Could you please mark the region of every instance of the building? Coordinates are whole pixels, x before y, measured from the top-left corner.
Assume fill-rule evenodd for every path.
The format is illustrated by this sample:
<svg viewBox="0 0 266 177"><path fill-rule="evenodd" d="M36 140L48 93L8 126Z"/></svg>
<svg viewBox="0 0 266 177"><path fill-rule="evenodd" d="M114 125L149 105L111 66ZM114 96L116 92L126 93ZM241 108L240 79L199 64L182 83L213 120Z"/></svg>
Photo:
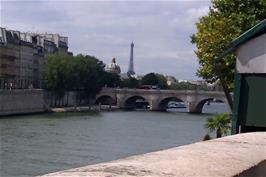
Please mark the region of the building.
<svg viewBox="0 0 266 177"><path fill-rule="evenodd" d="M105 71L111 73L118 74L118 76L121 72L120 66L117 64L116 65L116 60L114 57L112 60L112 63L106 65L105 67Z"/></svg>
<svg viewBox="0 0 266 177"><path fill-rule="evenodd" d="M0 27L0 89L15 88L41 88L41 79L42 69L45 59L47 55L52 54L71 55L72 53L68 52L68 37L63 37L57 34L48 34L26 33L21 32L17 31L9 30Z"/></svg>
<svg viewBox="0 0 266 177"><path fill-rule="evenodd" d="M60 34L39 33L41 34L35 33L21 33L20 35L20 39L27 42L34 43L35 45L43 47L45 49L45 53L48 54L53 53L57 53L61 55L67 55L68 53L68 38L63 36L58 35Z"/></svg>
<svg viewBox="0 0 266 177"><path fill-rule="evenodd" d="M176 83L177 80L176 79L174 76L166 75L165 77L167 81L167 85L170 86L174 83Z"/></svg>
<svg viewBox="0 0 266 177"><path fill-rule="evenodd" d="M0 29L0 76L1 80L0 84L4 87L8 87L10 83L13 83L13 81L18 79L20 74L20 66L21 68L20 61L20 50L21 52L20 44L19 33L14 31L7 31L4 29Z"/></svg>

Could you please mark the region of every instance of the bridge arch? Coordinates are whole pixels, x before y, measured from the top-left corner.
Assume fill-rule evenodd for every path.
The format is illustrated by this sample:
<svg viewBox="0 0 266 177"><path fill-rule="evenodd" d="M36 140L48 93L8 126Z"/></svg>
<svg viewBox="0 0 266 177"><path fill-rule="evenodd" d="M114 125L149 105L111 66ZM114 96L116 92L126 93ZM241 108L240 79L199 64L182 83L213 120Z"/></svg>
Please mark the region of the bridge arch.
<svg viewBox="0 0 266 177"><path fill-rule="evenodd" d="M155 111L161 109L165 109L166 103L175 98L183 101L184 102L188 112L193 113L201 113L205 102L214 98L222 101L227 104L227 101L223 92L211 91L202 91L180 90L154 90L132 89L118 89L120 88L111 89L103 89L96 97L96 103L103 102L102 100L108 99L105 97L99 98L103 96L108 96L112 98L115 102L118 108L122 108L131 107L135 108L137 99L140 99L150 105L150 109Z"/></svg>
<svg viewBox="0 0 266 177"><path fill-rule="evenodd" d="M168 103L172 101L178 102L182 102L185 103L185 101L180 98L173 96L169 96L171 97L166 97L160 100L158 104L158 110L165 111L166 111L167 107L168 107Z"/></svg>
<svg viewBox="0 0 266 177"><path fill-rule="evenodd" d="M124 101L123 107L127 109L145 108L147 109L149 104L149 100L148 99L144 97L139 95L134 95L136 96L131 96L127 97Z"/></svg>
<svg viewBox="0 0 266 177"><path fill-rule="evenodd" d="M208 97L210 98L204 98L200 100L196 103L193 111L189 111L191 112L198 113L202 113L203 108L206 102L215 100L220 102L224 103L228 102L224 99L222 98Z"/></svg>
<svg viewBox="0 0 266 177"><path fill-rule="evenodd" d="M98 97L97 97L95 101L96 106L97 105L99 104L104 105L116 105L116 98L115 100L112 96L106 95L102 95Z"/></svg>

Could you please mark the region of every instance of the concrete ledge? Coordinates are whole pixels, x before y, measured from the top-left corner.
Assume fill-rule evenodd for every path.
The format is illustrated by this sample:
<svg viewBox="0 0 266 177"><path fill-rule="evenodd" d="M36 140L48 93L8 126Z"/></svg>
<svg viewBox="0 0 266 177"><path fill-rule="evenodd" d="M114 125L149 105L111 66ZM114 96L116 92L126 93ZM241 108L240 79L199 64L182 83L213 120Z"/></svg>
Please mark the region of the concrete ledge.
<svg viewBox="0 0 266 177"><path fill-rule="evenodd" d="M92 177L131 177L135 176L156 177L171 177L176 176L180 177L197 176L201 177L205 176L212 177L230 177L245 174L245 171L252 168L266 160L266 132L258 132L252 133L240 134L203 142L193 144L165 150L134 156L119 160L82 167L44 175L43 177L85 177L83 176ZM266 170L261 170L264 175Z"/></svg>

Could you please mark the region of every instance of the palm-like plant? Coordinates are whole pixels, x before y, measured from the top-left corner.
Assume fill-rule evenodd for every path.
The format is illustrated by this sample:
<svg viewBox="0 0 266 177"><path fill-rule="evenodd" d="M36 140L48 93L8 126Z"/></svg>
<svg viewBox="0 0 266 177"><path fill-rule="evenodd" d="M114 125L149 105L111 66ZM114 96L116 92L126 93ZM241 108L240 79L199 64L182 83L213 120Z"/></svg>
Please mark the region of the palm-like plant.
<svg viewBox="0 0 266 177"><path fill-rule="evenodd" d="M205 126L206 129L209 129L210 132L216 131L216 137L218 138L223 137L221 136L225 134L230 130L231 126L230 125L231 121L230 116L227 114L217 114L212 117L208 118L206 123Z"/></svg>

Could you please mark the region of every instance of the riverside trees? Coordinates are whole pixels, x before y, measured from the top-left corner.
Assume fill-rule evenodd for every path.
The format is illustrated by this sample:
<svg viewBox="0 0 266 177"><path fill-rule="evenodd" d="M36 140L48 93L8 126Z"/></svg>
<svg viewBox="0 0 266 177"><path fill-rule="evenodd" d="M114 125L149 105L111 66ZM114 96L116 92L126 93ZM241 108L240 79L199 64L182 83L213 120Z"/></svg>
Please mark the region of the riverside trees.
<svg viewBox="0 0 266 177"><path fill-rule="evenodd" d="M191 36L192 43L195 43L197 48L196 53L199 61L200 67L197 72L198 76L202 77L206 80L210 82L215 82L219 78L229 104L231 111L233 106L232 99L230 93L233 89L233 85L236 57L232 54L225 56L222 61L218 61L221 56L226 49L230 48L230 42L249 29L258 23L266 18L266 0L212 0L212 5L208 14L208 15L201 17L196 25L197 29L196 33Z"/></svg>
<svg viewBox="0 0 266 177"><path fill-rule="evenodd" d="M197 72L197 75L205 79L210 82L215 82L218 78L217 67L214 60L229 47L231 41L247 30L266 18L266 1L264 0L212 0L212 5L208 14L208 15L201 17L197 23L196 22L197 32L192 35L192 43L196 44L197 49L196 52L199 61L200 67ZM234 55L232 54L226 56L222 62L218 65L220 72L224 76L222 76L226 86L232 91L233 85L235 62L236 60Z"/></svg>
<svg viewBox="0 0 266 177"><path fill-rule="evenodd" d="M144 75L142 79L138 80L136 78L130 77L127 79L122 80L120 83L120 87L133 88L137 88L141 85L153 85L157 86L162 89L167 89L167 82L166 78L162 75L157 73L149 73L145 75Z"/></svg>
<svg viewBox="0 0 266 177"><path fill-rule="evenodd" d="M75 84L72 82L73 78L72 74L74 70L73 67L74 62L72 61L72 57L68 56L52 55L50 55L45 62L43 70L43 76L44 88L48 90L52 91L58 95L58 97L62 97L64 95L65 91L71 90L74 86Z"/></svg>
<svg viewBox="0 0 266 177"><path fill-rule="evenodd" d="M163 75L155 73L149 73L147 74L142 78L141 83L143 85L155 85L162 89L167 89L167 81L165 77Z"/></svg>
<svg viewBox="0 0 266 177"><path fill-rule="evenodd" d="M54 55L50 55L47 59L44 66L43 73L44 87L49 90L55 93L59 98L63 97L66 91L74 90L79 91L80 97L84 98L89 101L96 96L96 95L101 89L105 84L104 76L106 75L104 69L104 65L101 61L96 58L92 56L85 55L70 56Z"/></svg>

